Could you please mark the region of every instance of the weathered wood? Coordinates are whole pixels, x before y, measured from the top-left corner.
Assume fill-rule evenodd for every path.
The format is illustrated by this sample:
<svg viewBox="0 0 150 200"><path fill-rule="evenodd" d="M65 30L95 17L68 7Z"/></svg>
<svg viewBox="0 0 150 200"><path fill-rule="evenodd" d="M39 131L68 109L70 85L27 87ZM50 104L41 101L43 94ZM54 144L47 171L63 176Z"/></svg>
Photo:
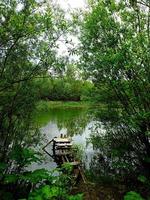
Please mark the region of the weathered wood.
<svg viewBox="0 0 150 200"><path fill-rule="evenodd" d="M71 141L71 139L64 135L64 137L61 133L61 136L59 138L55 138L53 139L44 146L43 149L46 153L54 159L56 163L60 166L65 163L68 162L69 164L73 166L73 172L74 176L76 179L77 180L81 178L82 178L83 182L86 183L86 178L85 178L83 170L81 166L80 167L81 162L75 160L75 156L73 154L73 149ZM51 154L47 152L45 148L51 143L52 141L53 143L53 148L52 146L53 154L54 155L49 155Z"/></svg>
<svg viewBox="0 0 150 200"><path fill-rule="evenodd" d="M49 155L50 157L54 159L54 158L47 150L43 148L43 151Z"/></svg>
<svg viewBox="0 0 150 200"><path fill-rule="evenodd" d="M42 149L44 150L50 143L54 141L54 139L50 140Z"/></svg>
<svg viewBox="0 0 150 200"><path fill-rule="evenodd" d="M86 179L82 168L79 166L79 170L83 181L85 182L83 183L86 183Z"/></svg>
<svg viewBox="0 0 150 200"><path fill-rule="evenodd" d="M70 152L55 152L55 156L61 156L73 154Z"/></svg>
<svg viewBox="0 0 150 200"><path fill-rule="evenodd" d="M71 139L69 138L54 138L56 139L52 139L57 143L70 143L71 141Z"/></svg>
<svg viewBox="0 0 150 200"><path fill-rule="evenodd" d="M80 163L79 161L72 161L74 162L69 162L69 164L73 166L77 166L81 164Z"/></svg>
<svg viewBox="0 0 150 200"><path fill-rule="evenodd" d="M57 147L56 145L55 149L56 151L61 150L65 150L63 151L67 150L71 150L71 147L70 146L66 147L68 146L61 147Z"/></svg>
<svg viewBox="0 0 150 200"><path fill-rule="evenodd" d="M56 143L55 145L59 147L65 147L63 146L71 147L72 145L72 143Z"/></svg>
<svg viewBox="0 0 150 200"><path fill-rule="evenodd" d="M65 161L64 156L61 156L62 162L65 163Z"/></svg>
<svg viewBox="0 0 150 200"><path fill-rule="evenodd" d="M64 157L67 163L68 161L69 163L69 160L67 156L65 155Z"/></svg>

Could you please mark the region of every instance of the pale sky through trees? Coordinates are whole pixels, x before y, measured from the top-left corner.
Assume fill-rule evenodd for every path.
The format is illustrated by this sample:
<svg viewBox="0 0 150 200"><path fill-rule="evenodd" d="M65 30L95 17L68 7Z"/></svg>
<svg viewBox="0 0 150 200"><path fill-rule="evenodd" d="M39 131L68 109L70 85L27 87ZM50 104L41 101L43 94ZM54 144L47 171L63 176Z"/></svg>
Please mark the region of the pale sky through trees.
<svg viewBox="0 0 150 200"><path fill-rule="evenodd" d="M88 0L57 0L53 2L55 2L55 3L60 5L61 8L65 11L67 19L68 18L70 18L70 14L69 13L77 9L86 9L87 1ZM72 45L73 43L75 47L79 42L77 37L72 35L69 35L68 37L71 41L71 43L64 44L62 41L63 41L63 37L61 37L59 41L57 43L59 46L58 54L61 55L68 56L68 50L72 48L74 46ZM70 59L76 60L77 58L78 60L78 57L74 55L69 57L71 58Z"/></svg>
<svg viewBox="0 0 150 200"><path fill-rule="evenodd" d="M70 12L71 12L78 9L86 9L87 4L87 0L47 0L47 2L49 2L53 1L53 3L57 4L64 10L66 17L66 18L70 19L71 17ZM59 47L58 51L58 55L68 56L68 50L72 48L74 46L72 45L73 43L75 47L79 42L77 37L69 34L68 37L68 38L71 42L66 44L66 43L63 42L64 39L63 36L58 40L57 44ZM23 4L19 3L16 9L18 12L23 9ZM77 57L75 56L70 56L70 59L75 59L76 61ZM42 3L43 0L36 0Z"/></svg>
<svg viewBox="0 0 150 200"><path fill-rule="evenodd" d="M83 9L86 5L86 0L56 0L57 3L60 4L61 7L65 10L69 8L74 9Z"/></svg>

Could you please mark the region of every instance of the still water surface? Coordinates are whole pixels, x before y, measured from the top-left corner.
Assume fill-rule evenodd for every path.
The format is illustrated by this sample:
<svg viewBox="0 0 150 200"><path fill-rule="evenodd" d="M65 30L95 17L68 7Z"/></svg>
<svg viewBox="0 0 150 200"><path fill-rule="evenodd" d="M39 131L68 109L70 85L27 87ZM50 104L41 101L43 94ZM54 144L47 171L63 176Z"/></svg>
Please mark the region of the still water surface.
<svg viewBox="0 0 150 200"><path fill-rule="evenodd" d="M83 157L83 161L85 165L86 168L89 168L90 162L91 159L94 153L93 146L89 141L90 135L97 123L101 123L95 120L94 114L97 108L65 108L61 107L63 108L55 108L44 111L40 113L35 117L38 119L36 119L39 123L41 128L40 129L41 132L44 137L43 146L49 141L55 137L60 136L60 134L64 134L68 136L72 137L72 142L75 144L80 145L80 148L82 148L84 153ZM48 169L48 170L56 167L56 164L51 157L44 153L44 156L45 160L42 164L38 164L36 163L31 166L32 170L42 168ZM52 145L50 145L45 149L49 152L52 153Z"/></svg>

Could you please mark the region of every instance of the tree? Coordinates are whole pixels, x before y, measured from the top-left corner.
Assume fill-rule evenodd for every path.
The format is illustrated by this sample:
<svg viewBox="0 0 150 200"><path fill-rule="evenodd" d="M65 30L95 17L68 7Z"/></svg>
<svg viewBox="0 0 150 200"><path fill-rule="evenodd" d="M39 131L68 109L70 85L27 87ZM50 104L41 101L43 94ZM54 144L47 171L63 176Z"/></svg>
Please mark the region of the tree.
<svg viewBox="0 0 150 200"><path fill-rule="evenodd" d="M45 76L48 69L52 69L59 61L56 57L56 42L67 28L64 18L63 12L43 2L41 3L35 0L20 1L16 0L9 1L5 0L0 2L0 11L1 15L0 24L0 50L1 54L0 63L0 133L1 142L0 140L0 161L9 163L9 155L16 145L23 147L31 146L32 143L36 143L39 135L32 123L32 112L35 107L35 103L38 99L36 85L34 79Z"/></svg>
<svg viewBox="0 0 150 200"><path fill-rule="evenodd" d="M102 1L95 1L91 6L91 10L85 14L84 21L81 30L81 35L80 39L82 43L80 50L82 53L81 60L81 64L86 72L91 76L94 82L108 86L113 93L114 98L117 100L120 107L116 120L111 123L111 119L109 119L109 123L105 124L107 130L105 136L96 135L92 137L99 139L99 147L103 153L109 157L113 162L117 164L119 169L127 172L130 167L135 174L135 168L139 173L143 168L146 173L150 174L150 137L149 133L150 129L150 106L149 102L150 98L150 65L149 58L150 54L149 50L150 40L149 32L150 16L150 10L149 1L118 1L112 0L110 1L104 0ZM115 112L112 108L108 113ZM110 99L106 102L109 103ZM103 146L102 141L104 141Z"/></svg>

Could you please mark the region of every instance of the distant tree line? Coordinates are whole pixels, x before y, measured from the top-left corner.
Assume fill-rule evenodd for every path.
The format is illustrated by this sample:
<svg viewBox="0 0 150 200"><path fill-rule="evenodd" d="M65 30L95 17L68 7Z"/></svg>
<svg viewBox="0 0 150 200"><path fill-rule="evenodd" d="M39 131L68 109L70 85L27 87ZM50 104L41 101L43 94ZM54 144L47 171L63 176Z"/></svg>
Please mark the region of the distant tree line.
<svg viewBox="0 0 150 200"><path fill-rule="evenodd" d="M91 82L87 81L72 79L68 79L68 78L64 76L63 78L45 78L34 81L37 88L37 94L39 99L56 101L62 100L60 101L79 101L83 100L86 101L91 99L92 91L94 86L93 85Z"/></svg>

